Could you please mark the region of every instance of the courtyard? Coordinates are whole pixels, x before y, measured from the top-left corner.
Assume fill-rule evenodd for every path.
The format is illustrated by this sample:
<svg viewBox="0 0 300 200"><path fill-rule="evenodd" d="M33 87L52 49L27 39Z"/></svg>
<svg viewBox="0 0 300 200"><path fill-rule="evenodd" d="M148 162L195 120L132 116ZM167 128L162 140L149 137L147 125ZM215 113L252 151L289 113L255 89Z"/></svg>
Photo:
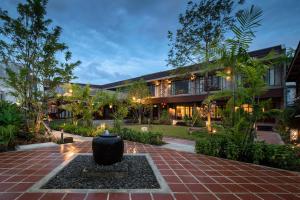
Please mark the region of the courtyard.
<svg viewBox="0 0 300 200"><path fill-rule="evenodd" d="M184 200L221 199L270 199L274 200L279 199L286 199L291 200L300 198L300 177L299 173L229 160L191 153L177 151L159 147L131 142L126 141L125 146L125 153L131 154L142 153L148 153L171 191L167 193L144 193L108 192L72 192L61 191L56 193L50 192L28 192L33 185L48 174L62 163L70 159L75 155L79 153L91 153L91 142L78 142L71 144L66 144L55 147L41 148L32 150L1 153L0 156L0 199L11 200L15 199L22 200L40 200L65 199L88 200L92 199L103 200L167 200L171 199Z"/></svg>

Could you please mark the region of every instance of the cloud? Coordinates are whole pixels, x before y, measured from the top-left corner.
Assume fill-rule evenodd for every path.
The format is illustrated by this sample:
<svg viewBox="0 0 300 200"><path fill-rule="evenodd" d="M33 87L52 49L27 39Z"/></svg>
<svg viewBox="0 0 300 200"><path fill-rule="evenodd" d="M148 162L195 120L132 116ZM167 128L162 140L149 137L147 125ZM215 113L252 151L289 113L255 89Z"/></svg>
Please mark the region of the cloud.
<svg viewBox="0 0 300 200"><path fill-rule="evenodd" d="M85 1L81 0L50 0L47 9L47 14L49 18L53 19L53 24L61 26L63 29L61 40L67 44L72 52L74 60L81 60L82 64L73 72L79 77L76 82L84 82L92 84L102 84L138 76L168 69L166 61L168 52L167 30L175 31L178 26L178 15L185 10L188 0L94 0ZM300 31L300 5L298 0L277 0L269 1L247 0L245 6L249 7L252 3L264 9L264 17L262 25L258 30L256 38L251 46L251 50L268 47L273 45L282 44L295 47L299 39ZM7 10L15 15L17 2L26 0L1 0L1 8Z"/></svg>

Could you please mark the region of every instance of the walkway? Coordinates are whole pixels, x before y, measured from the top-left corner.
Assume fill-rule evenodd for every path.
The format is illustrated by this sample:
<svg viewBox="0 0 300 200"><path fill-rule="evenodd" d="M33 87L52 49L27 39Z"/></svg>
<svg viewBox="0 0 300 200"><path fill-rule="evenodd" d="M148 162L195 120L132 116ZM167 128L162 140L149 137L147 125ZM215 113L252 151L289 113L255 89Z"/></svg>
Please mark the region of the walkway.
<svg viewBox="0 0 300 200"><path fill-rule="evenodd" d="M257 140L261 141L265 141L266 143L273 144L284 144L283 140L282 142L281 136L277 133L272 131L257 131Z"/></svg>
<svg viewBox="0 0 300 200"><path fill-rule="evenodd" d="M232 200L239 199L249 199L253 200L262 199L269 199L273 200L282 199L300 199L300 174L294 172L270 168L247 163L233 161L191 153L177 151L159 147L130 142L126 142L125 147L125 153L148 153L163 176L171 190L171 193L90 193L30 193L26 191L36 182L48 174L65 160L68 160L77 153L86 153L91 152L91 141L82 142L54 147L36 149L28 151L23 151L0 153L0 199L7 200L17 199L18 200L59 200L64 199L89 200L93 199L102 200L136 200L140 199L145 200L194 200L217 199L228 199Z"/></svg>
<svg viewBox="0 0 300 200"><path fill-rule="evenodd" d="M167 137L163 137L163 141L167 143L161 147L172 149L174 150L187 152L194 153L195 151L195 141L188 140L175 138Z"/></svg>

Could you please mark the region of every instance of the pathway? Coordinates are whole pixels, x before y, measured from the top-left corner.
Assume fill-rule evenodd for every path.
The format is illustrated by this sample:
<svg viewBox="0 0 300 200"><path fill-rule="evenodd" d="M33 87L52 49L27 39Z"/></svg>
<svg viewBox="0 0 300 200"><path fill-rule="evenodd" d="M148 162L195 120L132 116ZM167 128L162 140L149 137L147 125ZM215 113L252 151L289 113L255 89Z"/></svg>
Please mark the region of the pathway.
<svg viewBox="0 0 300 200"><path fill-rule="evenodd" d="M261 141L265 141L266 143L273 144L284 144L283 140L282 142L281 136L277 133L272 131L257 131L257 140Z"/></svg>
<svg viewBox="0 0 300 200"><path fill-rule="evenodd" d="M300 174L298 173L251 164L191 153L183 152L147 145L125 141L125 153L148 153L161 174L167 183L171 191L166 193L141 193L99 192L100 193L90 192L75 193L69 192L53 193L32 193L28 191L36 182L47 175L63 162L68 160L77 153L91 153L91 142L79 142L52 147L23 151L0 153L0 199L7 200L66 200L70 199L83 200L89 200L93 199L102 200L193 200L223 199L238 200L248 199L255 200L268 199L277 200L288 199L286 200L300 199Z"/></svg>
<svg viewBox="0 0 300 200"><path fill-rule="evenodd" d="M174 150L187 152L194 153L195 151L195 141L188 140L175 138L167 137L163 137L163 141L167 143L161 147L165 148L172 149Z"/></svg>

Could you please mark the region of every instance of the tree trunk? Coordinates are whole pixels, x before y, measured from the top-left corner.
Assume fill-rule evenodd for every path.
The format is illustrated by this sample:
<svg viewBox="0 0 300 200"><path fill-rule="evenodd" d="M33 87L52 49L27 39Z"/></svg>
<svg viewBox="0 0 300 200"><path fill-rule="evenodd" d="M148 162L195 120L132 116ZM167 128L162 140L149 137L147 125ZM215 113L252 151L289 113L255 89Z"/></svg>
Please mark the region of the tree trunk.
<svg viewBox="0 0 300 200"><path fill-rule="evenodd" d="M140 106L138 111L139 113L138 123L141 124L142 124L142 110Z"/></svg>

